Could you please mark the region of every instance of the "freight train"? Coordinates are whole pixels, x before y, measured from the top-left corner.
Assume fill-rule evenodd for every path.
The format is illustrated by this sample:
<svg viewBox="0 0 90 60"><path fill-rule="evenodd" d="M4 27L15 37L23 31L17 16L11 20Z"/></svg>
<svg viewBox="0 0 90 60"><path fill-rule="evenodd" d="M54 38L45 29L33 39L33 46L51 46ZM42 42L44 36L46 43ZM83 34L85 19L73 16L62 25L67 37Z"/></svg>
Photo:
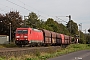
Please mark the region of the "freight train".
<svg viewBox="0 0 90 60"><path fill-rule="evenodd" d="M47 30L43 29L39 29L27 28L18 28L16 29L15 40L15 44L19 46L26 45L34 46L43 45L45 46L50 45L66 45L70 44L71 37L70 36L58 33Z"/></svg>

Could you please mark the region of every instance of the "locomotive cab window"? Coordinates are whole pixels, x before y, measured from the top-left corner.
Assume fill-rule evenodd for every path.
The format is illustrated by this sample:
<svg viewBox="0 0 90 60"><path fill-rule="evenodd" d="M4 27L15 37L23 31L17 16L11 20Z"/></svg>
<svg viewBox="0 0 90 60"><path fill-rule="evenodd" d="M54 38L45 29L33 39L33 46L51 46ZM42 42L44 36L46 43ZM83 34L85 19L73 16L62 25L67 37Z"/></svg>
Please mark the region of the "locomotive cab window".
<svg viewBox="0 0 90 60"><path fill-rule="evenodd" d="M17 30L17 33L20 34L27 34L28 32L28 30Z"/></svg>
<svg viewBox="0 0 90 60"><path fill-rule="evenodd" d="M22 34L22 30L17 30L17 32L15 33Z"/></svg>
<svg viewBox="0 0 90 60"><path fill-rule="evenodd" d="M28 30L23 30L23 34L27 34L28 32Z"/></svg>

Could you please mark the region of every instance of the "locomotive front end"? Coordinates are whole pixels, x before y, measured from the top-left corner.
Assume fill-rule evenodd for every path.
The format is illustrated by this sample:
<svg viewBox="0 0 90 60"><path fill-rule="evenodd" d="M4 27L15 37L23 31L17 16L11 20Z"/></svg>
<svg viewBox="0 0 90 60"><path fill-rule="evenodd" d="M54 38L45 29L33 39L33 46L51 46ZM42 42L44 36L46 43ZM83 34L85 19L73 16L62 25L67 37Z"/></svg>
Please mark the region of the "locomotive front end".
<svg viewBox="0 0 90 60"><path fill-rule="evenodd" d="M18 28L16 31L16 39L15 44L18 45L25 45L29 44L28 37L28 29L22 29L24 28L20 29Z"/></svg>

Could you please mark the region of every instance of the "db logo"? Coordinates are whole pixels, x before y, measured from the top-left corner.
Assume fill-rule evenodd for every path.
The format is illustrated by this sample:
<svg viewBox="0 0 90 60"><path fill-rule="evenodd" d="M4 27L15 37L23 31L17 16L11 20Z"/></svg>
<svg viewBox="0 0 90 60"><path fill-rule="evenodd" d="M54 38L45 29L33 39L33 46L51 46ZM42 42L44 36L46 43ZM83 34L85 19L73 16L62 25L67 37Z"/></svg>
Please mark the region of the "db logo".
<svg viewBox="0 0 90 60"><path fill-rule="evenodd" d="M23 35L21 35L21 38L23 38Z"/></svg>

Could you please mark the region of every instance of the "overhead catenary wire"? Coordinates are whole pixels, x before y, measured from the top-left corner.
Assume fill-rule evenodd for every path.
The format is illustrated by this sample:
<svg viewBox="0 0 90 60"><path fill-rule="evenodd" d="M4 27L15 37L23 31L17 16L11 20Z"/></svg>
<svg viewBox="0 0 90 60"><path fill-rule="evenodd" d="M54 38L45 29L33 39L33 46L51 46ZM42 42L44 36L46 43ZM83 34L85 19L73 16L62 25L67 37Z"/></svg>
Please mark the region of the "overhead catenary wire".
<svg viewBox="0 0 90 60"><path fill-rule="evenodd" d="M0 7L1 5L7 8L14 9L14 8L8 6L4 6L6 5L0 3ZM0 8L1 11L6 12L7 12L7 10ZM10 12L12 12L11 9ZM18 12L17 9L16 12ZM14 17L15 17L15 16L14 15Z"/></svg>
<svg viewBox="0 0 90 60"><path fill-rule="evenodd" d="M27 6L32 8L37 11L37 12L42 13L48 16L51 16L43 12L38 10L39 9L34 8L31 6L25 3L20 0L18 0L19 2Z"/></svg>
<svg viewBox="0 0 90 60"><path fill-rule="evenodd" d="M51 16L47 14L34 8L27 4L26 4L20 0L17 0L21 3L25 5L23 6L27 6L32 8L38 12L48 16L50 17ZM29 11L29 9L26 8L19 5L20 6L18 7L24 8ZM40 16L46 18L45 16L41 16L43 15L36 13ZM7 0L11 3L12 3L14 2L12 2L9 0ZM18 6L18 4L14 3L16 5ZM31 11L32 10L30 10L30 11ZM53 16L52 15L52 17L53 17Z"/></svg>
<svg viewBox="0 0 90 60"><path fill-rule="evenodd" d="M11 0L5 0L15 5L24 9L28 11L32 11L28 9L15 3L10 1Z"/></svg>
<svg viewBox="0 0 90 60"><path fill-rule="evenodd" d="M16 12L20 11L18 10L9 6L7 6L3 4L0 3L0 6L4 6L2 7L5 8L4 7L10 10L11 11L18 11ZM5 12L8 13L8 10L5 9L0 8L0 10L4 12L5 14ZM22 12L20 12L20 13L21 13ZM3 13L2 12L2 14L3 14Z"/></svg>
<svg viewBox="0 0 90 60"><path fill-rule="evenodd" d="M14 9L8 6L5 6L5 5L0 3L0 5L4 6L5 8L9 8Z"/></svg>
<svg viewBox="0 0 90 60"><path fill-rule="evenodd" d="M62 23L62 21L66 23L68 22L56 16L57 19L60 20L61 20ZM64 17L64 16L63 15L63 17ZM59 22L60 22L61 21L59 21Z"/></svg>
<svg viewBox="0 0 90 60"><path fill-rule="evenodd" d="M30 12L31 11L32 13L32 11L26 8L15 3L10 1L11 0L5 0L17 6L26 10ZM47 18L39 14L38 15L43 17L45 18ZM23 2L22 3L25 5Z"/></svg>
<svg viewBox="0 0 90 60"><path fill-rule="evenodd" d="M30 11L33 12L31 10L18 4L9 0L5 0L17 6L26 10L30 12ZM26 6L28 6L36 10L38 11L36 12L38 12L41 13L39 12L44 13L32 7L27 4L26 4L20 0L18 0L18 1ZM46 17L39 14L38 15L43 17L46 18ZM45 15L49 16L48 14ZM52 17L53 17L55 16L50 16Z"/></svg>
<svg viewBox="0 0 90 60"><path fill-rule="evenodd" d="M31 7L31 8L35 10L39 13L41 13L47 16L51 16L47 14L41 11L40 11L37 9L29 5L24 2L21 1L21 0L17 0L25 6ZM45 18L47 17L40 15L42 14L38 14L38 17L42 17Z"/></svg>
<svg viewBox="0 0 90 60"><path fill-rule="evenodd" d="M0 3L0 5L4 6L5 8L9 8L10 10L11 11L16 10L17 12L17 10L9 6L5 6L5 5ZM6 11L7 13L6 9L3 9L5 13Z"/></svg>
<svg viewBox="0 0 90 60"><path fill-rule="evenodd" d="M0 8L1 11L6 12L4 9Z"/></svg>

